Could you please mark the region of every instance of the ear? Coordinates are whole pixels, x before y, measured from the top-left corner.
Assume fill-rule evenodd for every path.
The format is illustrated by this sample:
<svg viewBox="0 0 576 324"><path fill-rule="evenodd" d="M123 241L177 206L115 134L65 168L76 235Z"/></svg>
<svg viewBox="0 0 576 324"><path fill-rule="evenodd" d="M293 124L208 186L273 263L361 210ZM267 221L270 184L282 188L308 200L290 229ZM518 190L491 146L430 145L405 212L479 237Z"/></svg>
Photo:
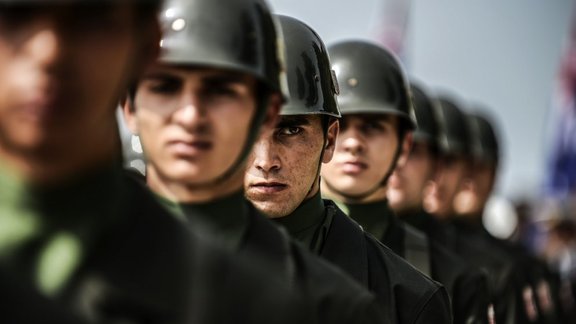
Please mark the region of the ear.
<svg viewBox="0 0 576 324"><path fill-rule="evenodd" d="M401 150L396 164L396 168L403 167L406 163L408 159L409 155L411 151L413 140L413 134L410 130L410 132L407 132L403 138L401 145Z"/></svg>
<svg viewBox="0 0 576 324"><path fill-rule="evenodd" d="M327 131L325 144L323 158L322 163L329 163L331 160L335 151L337 137L339 132L339 120L333 120L330 124Z"/></svg>
<svg viewBox="0 0 576 324"><path fill-rule="evenodd" d="M136 119L136 111L134 106L133 99L131 98L127 95L123 101L122 99L122 107L124 119L125 123L128 128L132 133L132 134L137 135L138 133L138 129Z"/></svg>

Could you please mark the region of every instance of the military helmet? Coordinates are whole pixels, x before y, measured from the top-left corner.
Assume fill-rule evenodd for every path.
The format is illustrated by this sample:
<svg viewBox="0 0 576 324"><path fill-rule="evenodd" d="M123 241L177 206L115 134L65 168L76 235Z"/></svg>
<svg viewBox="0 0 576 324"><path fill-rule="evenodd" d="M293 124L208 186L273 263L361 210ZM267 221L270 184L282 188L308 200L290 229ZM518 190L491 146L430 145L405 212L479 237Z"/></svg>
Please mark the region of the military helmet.
<svg viewBox="0 0 576 324"><path fill-rule="evenodd" d="M410 86L413 97L413 104L417 126L416 130L414 132L413 137L415 142L424 142L435 147L440 147L439 138L439 134L438 123L435 115L434 106L438 104L429 96L428 96L422 88L413 82L411 82Z"/></svg>
<svg viewBox="0 0 576 324"><path fill-rule="evenodd" d="M333 68L339 81L340 93L338 98L341 114L365 113L388 114L398 115L408 129L414 129L416 124L408 81L398 60L387 50L377 45L364 41L345 41L330 45L328 49Z"/></svg>
<svg viewBox="0 0 576 324"><path fill-rule="evenodd" d="M436 115L438 122L440 133L440 150L445 154L469 154L470 150L470 136L469 131L467 128L467 119L465 115L456 103L454 99L444 95L438 97L437 101L439 104L436 110L437 114Z"/></svg>
<svg viewBox="0 0 576 324"><path fill-rule="evenodd" d="M468 115L468 122L471 135L471 149L473 158L480 161L493 163L497 163L499 159L499 147L497 135L493 126L494 124L483 114L476 112Z"/></svg>
<svg viewBox="0 0 576 324"><path fill-rule="evenodd" d="M289 96L288 102L282 107L281 115L320 114L335 117L340 117L336 98L338 87L335 75L332 71L327 51L323 42L315 31L303 22L291 17L279 15L278 20L281 27L286 49L286 64Z"/></svg>
<svg viewBox="0 0 576 324"><path fill-rule="evenodd" d="M160 19L164 34L161 43L161 62L178 65L194 65L227 69L250 74L258 79L269 90L283 93L286 85L282 55L282 51L279 47L281 42L274 19L266 3L262 0L230 0L226 1L204 0L167 0L162 11Z"/></svg>

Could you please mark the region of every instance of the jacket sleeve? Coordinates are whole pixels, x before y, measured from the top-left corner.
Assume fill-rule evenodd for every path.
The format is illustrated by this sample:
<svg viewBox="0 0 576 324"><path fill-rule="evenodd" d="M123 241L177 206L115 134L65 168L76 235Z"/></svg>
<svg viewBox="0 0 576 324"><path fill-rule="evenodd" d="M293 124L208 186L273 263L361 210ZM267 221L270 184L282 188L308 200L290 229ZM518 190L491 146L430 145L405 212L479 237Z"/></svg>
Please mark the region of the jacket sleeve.
<svg viewBox="0 0 576 324"><path fill-rule="evenodd" d="M451 306L449 297L444 287L439 287L423 304L415 318L414 323L417 324L449 324L453 323Z"/></svg>
<svg viewBox="0 0 576 324"><path fill-rule="evenodd" d="M468 323L473 324L488 323L488 311L490 303L487 278L481 273L477 272L478 273L468 273L457 280L454 286L452 296L453 296L454 320L455 323Z"/></svg>

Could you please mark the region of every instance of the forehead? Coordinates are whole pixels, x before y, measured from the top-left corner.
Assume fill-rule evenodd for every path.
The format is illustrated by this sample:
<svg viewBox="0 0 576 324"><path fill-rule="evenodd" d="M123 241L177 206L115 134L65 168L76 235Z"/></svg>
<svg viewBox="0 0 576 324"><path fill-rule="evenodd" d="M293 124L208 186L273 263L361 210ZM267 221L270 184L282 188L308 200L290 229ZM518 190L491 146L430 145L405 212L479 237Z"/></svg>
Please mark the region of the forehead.
<svg viewBox="0 0 576 324"><path fill-rule="evenodd" d="M398 116L389 114L372 114L367 113L363 114L347 114L343 115L341 120L346 123L364 123L368 122L389 123L395 126L397 125L399 120Z"/></svg>
<svg viewBox="0 0 576 324"><path fill-rule="evenodd" d="M314 115L283 115L279 116L279 121L278 119L277 127L281 127L286 125L311 126L316 126L321 127L321 117L318 115Z"/></svg>
<svg viewBox="0 0 576 324"><path fill-rule="evenodd" d="M215 68L198 66L182 65L172 65L159 63L155 63L148 68L145 74L146 77L167 77L183 79L190 79L211 80L215 79L231 83L242 83L251 85L256 83L256 79L252 76L248 74L230 70Z"/></svg>

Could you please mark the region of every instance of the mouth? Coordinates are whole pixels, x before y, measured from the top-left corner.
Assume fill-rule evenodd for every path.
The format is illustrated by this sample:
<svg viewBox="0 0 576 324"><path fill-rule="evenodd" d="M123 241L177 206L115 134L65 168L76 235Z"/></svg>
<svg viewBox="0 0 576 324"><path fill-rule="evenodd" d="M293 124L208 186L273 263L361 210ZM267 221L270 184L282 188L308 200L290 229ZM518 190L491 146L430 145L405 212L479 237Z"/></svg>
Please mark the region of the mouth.
<svg viewBox="0 0 576 324"><path fill-rule="evenodd" d="M347 162L341 163L341 168L344 174L352 175L356 175L359 174L368 169L368 165L365 163L357 161L351 161Z"/></svg>
<svg viewBox="0 0 576 324"><path fill-rule="evenodd" d="M213 144L209 141L205 141L199 140L189 141L176 140L168 142L168 148L177 155L190 157L198 155L209 151L213 148Z"/></svg>
<svg viewBox="0 0 576 324"><path fill-rule="evenodd" d="M59 113L61 114L65 108L65 106L63 103L62 98L54 94L45 94L41 95L37 95L32 98L24 103L19 110L21 114L30 118L38 120L46 120L50 119L54 117Z"/></svg>
<svg viewBox="0 0 576 324"><path fill-rule="evenodd" d="M251 191L253 191L264 194L272 194L277 193L283 191L287 189L288 185L278 182L262 182L258 183L252 184L249 187Z"/></svg>

